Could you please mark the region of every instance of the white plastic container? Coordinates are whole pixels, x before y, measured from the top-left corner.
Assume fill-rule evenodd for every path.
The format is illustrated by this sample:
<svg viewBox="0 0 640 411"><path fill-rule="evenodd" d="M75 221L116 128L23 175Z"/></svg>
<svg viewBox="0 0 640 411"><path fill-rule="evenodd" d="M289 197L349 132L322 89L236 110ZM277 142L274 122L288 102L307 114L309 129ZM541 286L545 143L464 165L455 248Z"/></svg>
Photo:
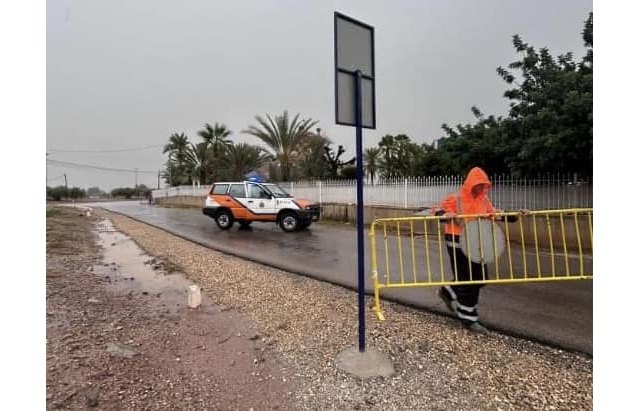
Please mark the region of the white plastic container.
<svg viewBox="0 0 640 411"><path fill-rule="evenodd" d="M199 286L195 285L191 285L188 290L188 306L191 308L197 308L201 305L202 299L201 290Z"/></svg>

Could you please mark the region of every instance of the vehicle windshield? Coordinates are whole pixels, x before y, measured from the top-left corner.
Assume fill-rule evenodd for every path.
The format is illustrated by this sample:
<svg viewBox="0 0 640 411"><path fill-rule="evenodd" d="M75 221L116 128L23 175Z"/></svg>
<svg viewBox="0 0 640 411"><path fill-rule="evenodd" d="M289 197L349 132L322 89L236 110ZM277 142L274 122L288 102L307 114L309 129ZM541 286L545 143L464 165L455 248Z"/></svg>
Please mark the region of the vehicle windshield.
<svg viewBox="0 0 640 411"><path fill-rule="evenodd" d="M264 186L277 198L292 198L293 196L288 193L276 184L265 184Z"/></svg>

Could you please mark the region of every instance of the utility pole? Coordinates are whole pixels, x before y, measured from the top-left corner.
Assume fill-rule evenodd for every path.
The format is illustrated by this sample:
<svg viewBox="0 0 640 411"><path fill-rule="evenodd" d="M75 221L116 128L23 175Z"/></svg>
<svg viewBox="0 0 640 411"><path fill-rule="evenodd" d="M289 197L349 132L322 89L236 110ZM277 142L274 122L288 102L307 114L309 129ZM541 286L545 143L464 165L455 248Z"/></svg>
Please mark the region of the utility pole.
<svg viewBox="0 0 640 411"><path fill-rule="evenodd" d="M134 188L135 190L136 196L139 196L138 187L138 181L137 183L138 177L138 170L139 169L135 168L135 184Z"/></svg>
<svg viewBox="0 0 640 411"><path fill-rule="evenodd" d="M68 192L68 188L67 177L66 172L64 175L65 181L65 187Z"/></svg>
<svg viewBox="0 0 640 411"><path fill-rule="evenodd" d="M161 170L158 171L157 182L157 188L159 191L160 187L160 184Z"/></svg>

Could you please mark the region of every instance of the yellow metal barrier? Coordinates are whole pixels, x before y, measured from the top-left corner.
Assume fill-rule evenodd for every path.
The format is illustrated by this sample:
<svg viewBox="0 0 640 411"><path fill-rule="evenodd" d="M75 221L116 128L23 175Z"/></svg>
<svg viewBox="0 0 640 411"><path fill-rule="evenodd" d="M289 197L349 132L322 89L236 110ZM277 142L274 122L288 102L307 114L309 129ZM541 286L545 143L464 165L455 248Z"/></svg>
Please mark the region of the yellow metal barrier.
<svg viewBox="0 0 640 411"><path fill-rule="evenodd" d="M468 223L474 221L490 222L491 239L487 241L478 241L481 260L490 255L498 257L486 266L486 273L483 265L482 280L458 281L458 266L451 267L444 237L444 223L455 220L444 216L409 217L376 219L372 224L369 231L371 251L372 282L374 291L374 310L379 320L384 320L380 302L380 291L389 288L409 288L450 285L477 284L522 283L545 281L560 281L593 279L593 261L592 257L593 241L593 208L583 209L549 210L535 211L524 214L517 212L505 212L488 215L462 215L457 218ZM468 250L477 233L467 228L459 240ZM518 216L516 222L501 222L501 217ZM379 278L378 267L382 267L383 279ZM502 253L497 252L499 248L505 248ZM504 236L504 242L499 241Z"/></svg>

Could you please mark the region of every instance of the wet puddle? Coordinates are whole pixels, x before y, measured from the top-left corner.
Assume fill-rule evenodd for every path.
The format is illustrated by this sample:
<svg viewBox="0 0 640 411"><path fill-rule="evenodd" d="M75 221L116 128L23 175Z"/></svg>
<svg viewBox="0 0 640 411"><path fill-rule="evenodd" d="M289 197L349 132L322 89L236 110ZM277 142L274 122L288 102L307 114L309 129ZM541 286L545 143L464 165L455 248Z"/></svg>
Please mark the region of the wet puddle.
<svg viewBox="0 0 640 411"><path fill-rule="evenodd" d="M187 302L188 288L195 283L186 279L184 275L165 263L144 252L132 239L115 229L110 220L102 220L96 227L99 239L98 244L103 248L102 263L93 267L94 273L106 280L119 291L125 293L147 295L158 298L169 311L174 313L181 309L187 308ZM198 311L202 311L206 306L210 306L209 302L203 294L202 303Z"/></svg>

